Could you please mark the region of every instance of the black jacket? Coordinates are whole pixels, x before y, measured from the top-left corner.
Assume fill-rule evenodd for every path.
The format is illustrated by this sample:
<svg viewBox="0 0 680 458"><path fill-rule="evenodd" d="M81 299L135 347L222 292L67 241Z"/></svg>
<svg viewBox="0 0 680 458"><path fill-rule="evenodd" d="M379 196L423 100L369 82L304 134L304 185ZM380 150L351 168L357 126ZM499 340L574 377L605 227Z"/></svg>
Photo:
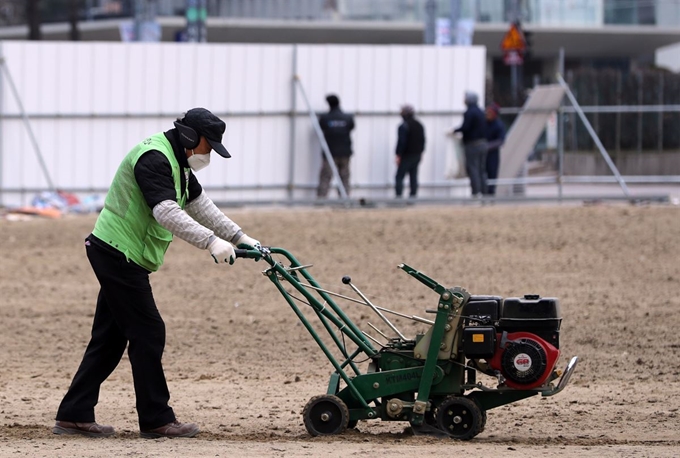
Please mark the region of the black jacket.
<svg viewBox="0 0 680 458"><path fill-rule="evenodd" d="M331 153L333 157L348 157L352 155L352 148L350 134L354 127L354 119L352 115L343 112L338 108L333 108L327 113L320 116L318 121L323 132Z"/></svg>
<svg viewBox="0 0 680 458"><path fill-rule="evenodd" d="M498 152L499 148L504 143L506 132L503 123L497 118L489 122L487 119L486 132L486 137L488 144L488 153Z"/></svg>
<svg viewBox="0 0 680 458"><path fill-rule="evenodd" d="M462 143L466 144L486 138L486 118L484 112L475 104L473 105L468 105L468 107L464 114L463 124L458 128L453 132L461 132L463 135Z"/></svg>
<svg viewBox="0 0 680 458"><path fill-rule="evenodd" d="M153 209L155 205L165 200L177 201L175 186L170 163L164 154L156 150L150 150L142 155L138 160L134 168L135 178L149 207ZM189 167L185 151L179 141L177 130L173 129L165 132L165 136L171 144L176 157L181 167L185 169ZM202 187L191 170L187 175L181 173L181 190L185 189L186 180L189 179L187 203L198 197L202 192Z"/></svg>
<svg viewBox="0 0 680 458"><path fill-rule="evenodd" d="M404 119L403 123L398 127L398 140L396 150L396 155L401 157L421 154L425 148L425 135L424 128L421 123L411 116Z"/></svg>

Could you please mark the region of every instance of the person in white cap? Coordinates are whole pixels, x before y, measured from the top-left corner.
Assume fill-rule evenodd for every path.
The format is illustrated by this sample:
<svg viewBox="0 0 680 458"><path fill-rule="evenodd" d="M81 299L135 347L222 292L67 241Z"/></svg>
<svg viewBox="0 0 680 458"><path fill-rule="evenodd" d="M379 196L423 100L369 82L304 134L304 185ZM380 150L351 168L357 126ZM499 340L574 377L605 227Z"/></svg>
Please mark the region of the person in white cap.
<svg viewBox="0 0 680 458"><path fill-rule="evenodd" d="M127 346L133 376L140 435L147 438L168 437L194 437L200 430L196 424L179 422L169 404L169 392L161 362L165 343L165 324L156 306L149 281L149 274L158 270L171 240L176 236L197 247L208 251L216 263L233 264L235 259L234 245L260 249L260 242L246 235L239 226L221 212L203 190L194 174L209 164L212 150L226 159L231 156L221 142L227 125L205 108L193 108L174 123L174 129L152 135L133 147L120 164L92 233L85 239L86 253L100 285L90 340L81 363L65 396L57 410L54 434L78 434L93 437L103 437L115 434L114 427L96 424L94 408L97 403L101 385L118 365Z"/></svg>

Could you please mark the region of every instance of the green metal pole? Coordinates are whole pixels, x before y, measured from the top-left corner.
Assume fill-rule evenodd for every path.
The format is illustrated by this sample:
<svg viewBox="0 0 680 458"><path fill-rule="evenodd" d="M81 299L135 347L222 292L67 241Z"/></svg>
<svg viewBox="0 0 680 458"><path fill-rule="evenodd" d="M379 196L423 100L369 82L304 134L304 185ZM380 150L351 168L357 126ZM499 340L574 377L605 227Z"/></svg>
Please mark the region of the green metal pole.
<svg viewBox="0 0 680 458"><path fill-rule="evenodd" d="M329 324L328 321L316 308L312 307L317 316L343 355L347 359L340 367L345 367L349 363L351 367L354 371L356 375L360 375L361 373L359 369L356 365L352 360L355 356L361 353L361 349L358 348L351 357L347 353L345 348Z"/></svg>
<svg viewBox="0 0 680 458"><path fill-rule="evenodd" d="M377 354L377 350L373 346L368 339L364 337L363 333L333 300L330 296L322 291L316 291L338 316L343 321L341 323L333 323L342 328L343 323L351 333L344 332L351 338L352 334L357 337L353 339L369 357ZM273 267L312 303L318 305L315 308L321 312L325 307L319 303L318 299L310 294L305 287L304 287L281 266L274 263ZM285 250L280 248L271 248L272 254L280 254L286 257L291 263L292 268L302 266L292 254ZM311 285L317 288L321 288L314 278L305 269L301 269L300 272Z"/></svg>
<svg viewBox="0 0 680 458"><path fill-rule="evenodd" d="M440 297L434 326L433 324L431 339L426 358L414 408L411 422L417 425L422 424L435 374L440 347L448 320L448 315L454 312L453 307L454 296L457 303L462 303L459 298L455 296L449 291L445 291Z"/></svg>
<svg viewBox="0 0 680 458"><path fill-rule="evenodd" d="M327 318L362 349L368 356L373 356L378 353L371 346L367 345L365 341L357 335L349 325L351 322L349 318L341 319L332 314L325 306L319 302L317 298L310 294L304 287L300 285L296 278L291 275L287 272L286 268L277 263L273 268L275 270L269 270L267 274L271 273L271 277L275 277L274 272L280 275L306 297L312 307ZM286 298L290 303L290 300L287 296ZM331 306L334 311L335 309Z"/></svg>
<svg viewBox="0 0 680 458"><path fill-rule="evenodd" d="M270 280L272 281L284 297L307 330L328 359L345 382L357 400L361 403L363 407L372 411L373 409L369 407L367 403L335 358L321 339L318 334L311 325L309 321L286 292L276 275L269 275ZM267 273L274 273L271 270Z"/></svg>

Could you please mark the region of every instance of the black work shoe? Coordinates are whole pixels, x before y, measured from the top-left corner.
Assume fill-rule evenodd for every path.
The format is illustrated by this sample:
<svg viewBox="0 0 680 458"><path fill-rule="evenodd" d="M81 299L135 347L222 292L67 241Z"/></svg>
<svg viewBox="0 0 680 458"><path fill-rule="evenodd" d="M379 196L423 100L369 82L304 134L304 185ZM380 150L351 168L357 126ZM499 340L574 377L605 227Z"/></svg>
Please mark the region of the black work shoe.
<svg viewBox="0 0 680 458"><path fill-rule="evenodd" d="M178 421L174 421L163 426L150 430L140 431L140 436L143 438L157 438L166 437L170 438L193 437L199 433L200 429L196 424L190 423L182 423Z"/></svg>
<svg viewBox="0 0 680 458"><path fill-rule="evenodd" d="M52 430L53 434L66 435L76 434L91 437L107 437L112 436L115 432L114 428L111 426L100 425L95 422L87 422L83 423L62 421L56 421L55 425Z"/></svg>

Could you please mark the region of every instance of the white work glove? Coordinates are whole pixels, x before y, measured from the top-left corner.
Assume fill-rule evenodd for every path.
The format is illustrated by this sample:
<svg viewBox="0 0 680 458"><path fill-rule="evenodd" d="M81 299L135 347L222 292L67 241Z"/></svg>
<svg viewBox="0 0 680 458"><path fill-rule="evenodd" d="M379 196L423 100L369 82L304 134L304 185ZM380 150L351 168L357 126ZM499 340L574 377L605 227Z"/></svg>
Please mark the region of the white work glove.
<svg viewBox="0 0 680 458"><path fill-rule="evenodd" d="M207 248L212 256L216 263L228 263L233 266L235 259L235 252L234 248L232 244L216 236L213 241L209 243Z"/></svg>
<svg viewBox="0 0 680 458"><path fill-rule="evenodd" d="M261 243L257 240L244 234L234 243L237 247L241 245L246 245L253 248L260 249L261 247Z"/></svg>

